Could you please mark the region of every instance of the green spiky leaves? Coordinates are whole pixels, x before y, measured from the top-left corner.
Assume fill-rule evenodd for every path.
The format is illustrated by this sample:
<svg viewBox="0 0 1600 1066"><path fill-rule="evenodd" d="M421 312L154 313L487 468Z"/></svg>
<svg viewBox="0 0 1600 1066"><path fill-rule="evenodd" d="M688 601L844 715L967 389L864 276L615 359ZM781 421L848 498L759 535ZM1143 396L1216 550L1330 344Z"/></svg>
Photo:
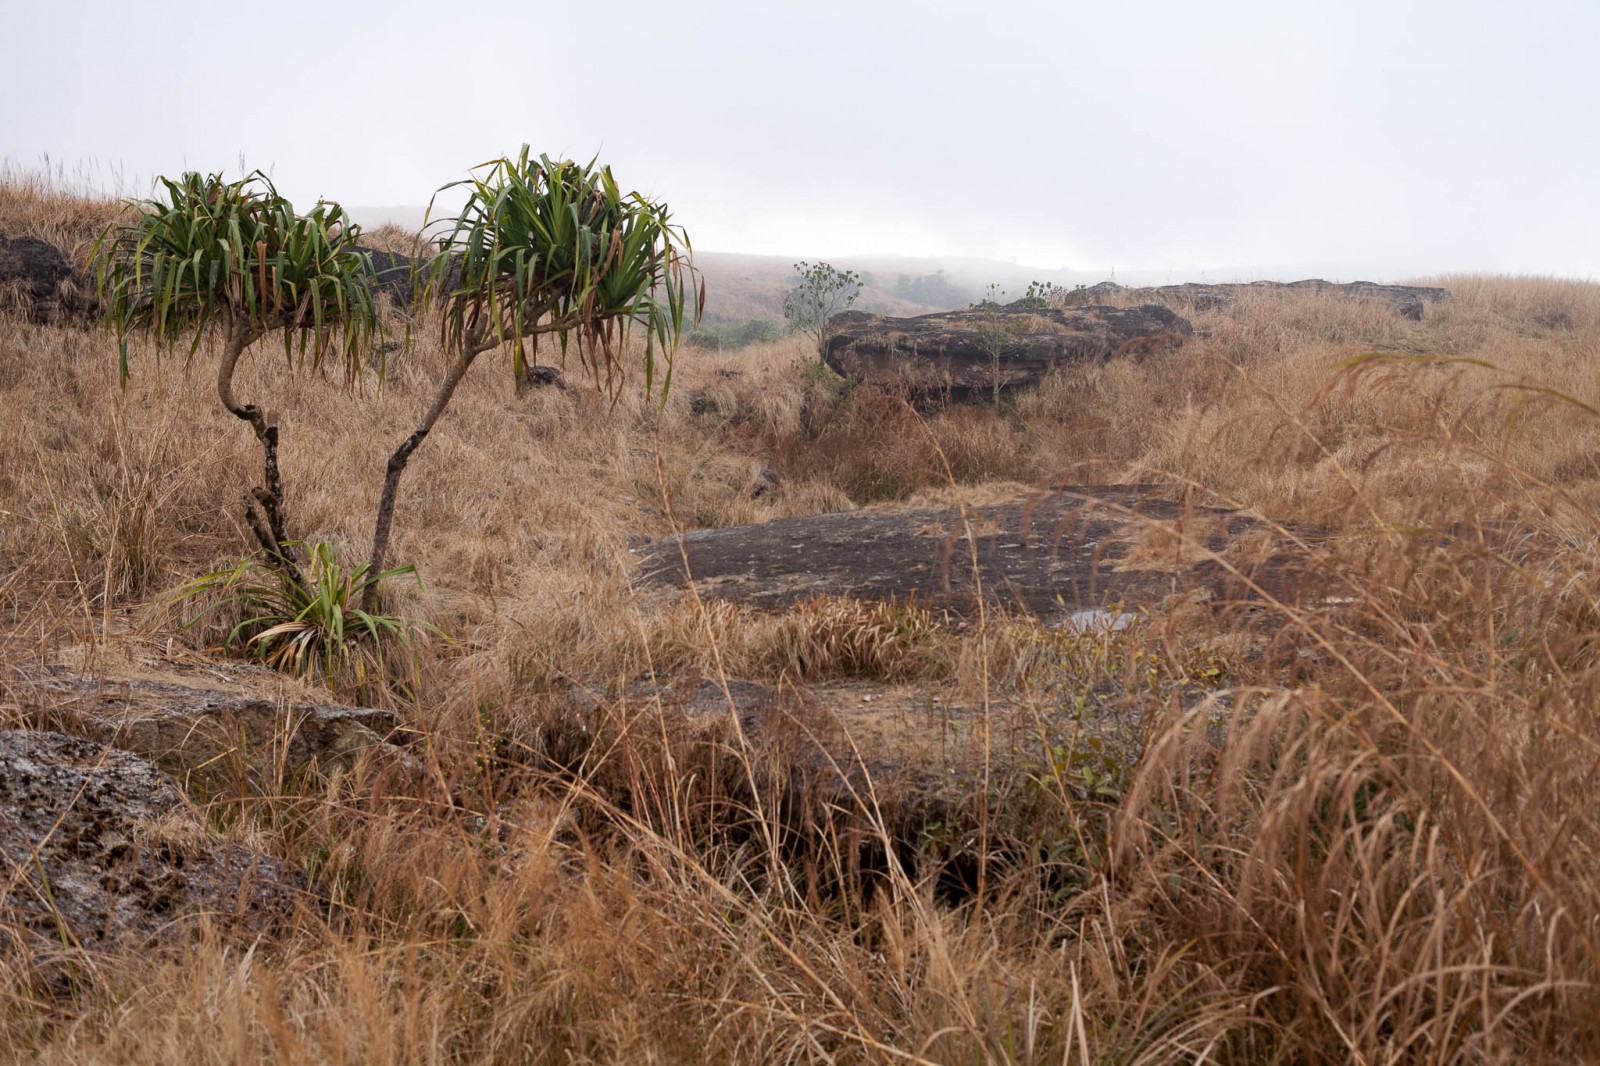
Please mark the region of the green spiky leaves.
<svg viewBox="0 0 1600 1066"><path fill-rule="evenodd" d="M367 590L388 578L411 576L421 585L414 566L403 566L375 574L365 562L349 568L340 564L331 543L310 544L304 582L288 580L282 571L266 563L258 552L232 567L202 576L179 590L173 601L191 615L184 628L196 626L215 611L235 619L222 643L235 656L257 659L273 668L309 680L319 680L332 687L365 685L372 679L390 676L383 663L386 650L409 651L417 633L440 634L435 627L415 619L357 607Z"/></svg>
<svg viewBox="0 0 1600 1066"><path fill-rule="evenodd" d="M356 246L360 231L338 204L322 202L301 216L260 171L238 181L225 183L220 175L187 173L177 180L159 179L166 197L130 202L132 219L107 228L94 248L98 289L109 320L119 335L125 376L127 336L134 331L148 331L162 348L187 340L191 356L212 323L252 338L280 329L289 355L298 335L302 359L309 352L314 364L336 346L353 375L369 345L376 323L370 264Z"/></svg>
<svg viewBox="0 0 1600 1066"><path fill-rule="evenodd" d="M632 325L646 330L644 361L647 394L653 391L659 363L664 363L663 394L670 383L671 360L688 318L699 319L704 297L703 285L696 292L689 239L681 227L673 225L666 205L620 190L609 168L532 156L525 145L516 159L504 158L477 167L475 176L455 185L467 188L467 202L439 241L442 253L432 261L426 288L445 298L441 335L447 348L484 350L510 340L519 379L526 358L525 343L553 333L565 351L572 342L596 386L615 395L621 380L620 350Z"/></svg>

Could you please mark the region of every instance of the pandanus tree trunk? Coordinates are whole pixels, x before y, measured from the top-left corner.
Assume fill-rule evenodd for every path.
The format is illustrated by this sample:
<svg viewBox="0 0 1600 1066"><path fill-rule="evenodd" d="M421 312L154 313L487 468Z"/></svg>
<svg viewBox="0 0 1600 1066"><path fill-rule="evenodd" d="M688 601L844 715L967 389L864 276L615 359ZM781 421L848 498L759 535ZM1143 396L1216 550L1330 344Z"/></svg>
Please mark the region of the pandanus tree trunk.
<svg viewBox="0 0 1600 1066"><path fill-rule="evenodd" d="M478 344L465 347L450 368L417 427L391 455L388 461L375 524L368 573L372 578L382 572L389 545L394 512L400 480L413 453L433 429L477 355L494 345ZM377 581L372 581L364 589L361 605L363 610L372 611L376 605Z"/></svg>
<svg viewBox="0 0 1600 1066"><path fill-rule="evenodd" d="M388 461L376 519L368 570L369 577L374 578L382 572L387 556L400 481L412 455L429 434L449 404L457 388L478 356L513 338L495 331L491 336L488 321L484 320L471 328L463 339L456 361L451 365L417 427L391 455ZM547 303L536 303L525 307L521 337L556 332L570 327L570 321L541 322L549 307ZM379 583L372 579L363 592L360 608L369 612L375 609Z"/></svg>
<svg viewBox="0 0 1600 1066"><path fill-rule="evenodd" d="M302 588L305 584L286 532L284 491L278 459L279 429L276 420L255 404L238 402L233 390L233 377L242 352L263 335L264 326L236 321L229 325L218 370L217 387L219 399L228 411L249 424L263 449L263 484L252 489L243 499L246 519L271 564Z"/></svg>

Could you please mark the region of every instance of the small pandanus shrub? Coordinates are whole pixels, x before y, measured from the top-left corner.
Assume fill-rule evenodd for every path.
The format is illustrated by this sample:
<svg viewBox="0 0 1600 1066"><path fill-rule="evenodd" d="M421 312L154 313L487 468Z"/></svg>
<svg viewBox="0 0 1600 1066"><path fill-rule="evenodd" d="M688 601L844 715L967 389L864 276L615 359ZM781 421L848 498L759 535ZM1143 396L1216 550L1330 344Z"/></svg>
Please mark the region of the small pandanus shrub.
<svg viewBox="0 0 1600 1066"><path fill-rule="evenodd" d="M658 357L670 375L671 357L687 315L692 317L697 299L687 234L671 223L668 208L635 192L623 194L608 167L531 157L526 146L518 157L488 163L478 176L454 184L468 188L468 200L458 217L441 222L439 244L453 254L432 259L427 282L431 289L449 285L440 334L447 349L511 342L517 378L529 344L536 350L541 336L555 334L563 353L574 346L597 387L614 392L621 380L620 345L634 324L645 329L644 368L647 394L654 386Z"/></svg>
<svg viewBox="0 0 1600 1066"><path fill-rule="evenodd" d="M279 671L326 684L331 689L357 692L415 671L413 640L418 633L438 633L433 625L408 617L364 609L357 603L368 588L384 578L418 575L410 564L374 574L365 562L348 568L339 563L332 545L322 541L309 547L301 581L294 580L277 567L264 564L260 551L233 567L202 576L178 591L177 601L189 609L188 629L219 615L227 629L220 642L229 655L257 660ZM410 671L396 669L395 654L410 659Z"/></svg>

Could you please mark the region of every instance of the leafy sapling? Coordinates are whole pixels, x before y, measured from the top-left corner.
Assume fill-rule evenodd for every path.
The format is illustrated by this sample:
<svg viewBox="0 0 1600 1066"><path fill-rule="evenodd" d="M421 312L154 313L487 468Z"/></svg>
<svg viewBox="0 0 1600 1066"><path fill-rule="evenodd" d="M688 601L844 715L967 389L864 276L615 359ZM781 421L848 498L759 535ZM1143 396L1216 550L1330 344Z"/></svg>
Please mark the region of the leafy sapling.
<svg viewBox="0 0 1600 1066"><path fill-rule="evenodd" d="M862 291L861 277L853 271L840 270L825 262L811 263L802 261L794 265L798 280L785 296L783 314L790 327L812 339L820 359L824 356L828 321L835 315L853 306Z"/></svg>

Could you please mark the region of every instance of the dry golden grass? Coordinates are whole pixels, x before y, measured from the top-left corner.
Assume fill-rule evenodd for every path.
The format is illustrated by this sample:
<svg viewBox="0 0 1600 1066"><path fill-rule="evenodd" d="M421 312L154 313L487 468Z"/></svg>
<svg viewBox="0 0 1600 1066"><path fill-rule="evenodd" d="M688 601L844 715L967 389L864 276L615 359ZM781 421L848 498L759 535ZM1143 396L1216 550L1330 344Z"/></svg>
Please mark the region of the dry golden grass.
<svg viewBox="0 0 1600 1066"><path fill-rule="evenodd" d="M0 167L0 232L8 236L33 236L55 245L80 267L86 265L95 242L103 230L123 209L120 203L93 190L90 181L71 182L63 172L44 169L19 170Z"/></svg>
<svg viewBox="0 0 1600 1066"><path fill-rule="evenodd" d="M269 939L243 944L219 926L196 946L78 957L69 987L50 986L0 946L0 1049L29 1062L546 1062L1578 1062L1600 1058L1599 552L1600 384L1600 286L1555 280L1444 278L1454 297L1417 323L1321 296L1263 299L1195 318L1207 337L1173 354L1066 373L1003 413L964 408L922 416L890 397L840 389L808 368L803 343L781 342L716 356L684 352L666 408L551 389L516 395L506 374L483 366L416 458L402 495L392 556L420 564L426 590L394 589L398 607L453 634L422 649L421 686L392 697L426 739L429 781L401 783L367 767L285 795L253 785L207 802L210 819L303 869L322 899ZM1070 634L991 616L962 628L918 609L821 600L775 616L631 588L631 546L682 529L905 501L976 500L1047 481L1166 481L1321 534L1322 602L1228 610L1174 601L1125 630ZM237 498L256 476L256 444L213 400L204 346L191 367L136 346L128 388L118 388L114 343L101 332L0 324L0 666L175 634L162 595L246 548ZM684 731L648 696L586 713L572 686L613 690L682 672L760 680L920 685L985 712L957 723L981 753L1002 748L990 707L1012 708L1008 754L947 785L938 823L885 780L786 809L783 755L740 745L735 722ZM356 392L293 371L265 344L239 377L240 394L281 412L291 529L361 555L386 455L415 419L443 356L426 340ZM107 208L8 183L0 224L67 236L92 231ZM1151 532L1140 549L1162 558L1186 549L1173 530ZM1072 706L1086 707L1082 734L1058 726ZM0 697L0 725L26 721ZM780 486L753 496L765 467Z"/></svg>

